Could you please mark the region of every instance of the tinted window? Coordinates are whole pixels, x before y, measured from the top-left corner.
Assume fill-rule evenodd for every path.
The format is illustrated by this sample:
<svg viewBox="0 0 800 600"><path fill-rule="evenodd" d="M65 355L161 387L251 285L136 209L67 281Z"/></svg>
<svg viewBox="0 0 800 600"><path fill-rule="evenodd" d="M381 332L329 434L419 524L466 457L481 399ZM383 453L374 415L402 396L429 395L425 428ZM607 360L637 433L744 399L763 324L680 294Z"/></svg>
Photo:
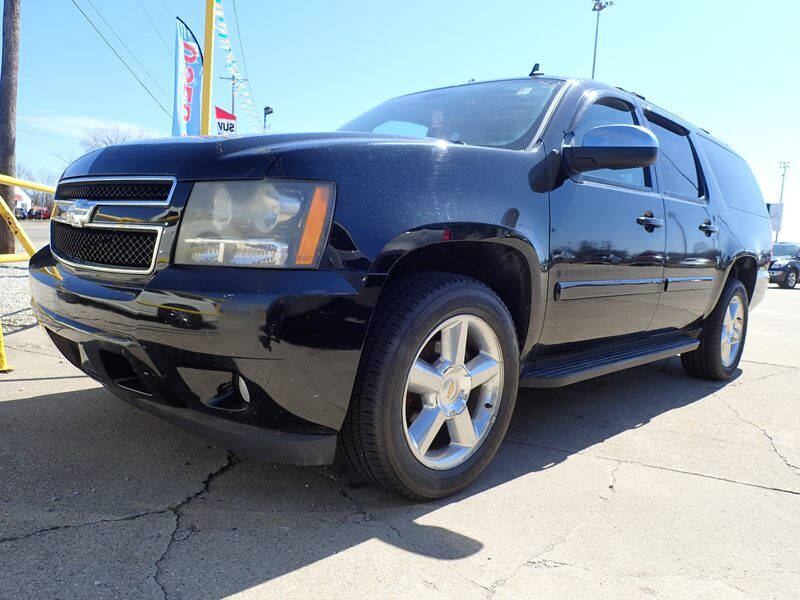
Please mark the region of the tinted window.
<svg viewBox="0 0 800 600"><path fill-rule="evenodd" d="M773 250L773 256L776 257L783 256L787 256L796 257L800 251L800 246L792 244L783 243L779 243L774 245Z"/></svg>
<svg viewBox="0 0 800 600"><path fill-rule="evenodd" d="M526 80L515 80L472 84L428 91L396 98L385 102L340 127L340 131L379 132L434 138L474 145L516 149L523 149L528 146L555 92L563 83L558 81L531 78Z"/></svg>
<svg viewBox="0 0 800 600"><path fill-rule="evenodd" d="M574 132L576 142L581 143L586 132L595 127L603 125L620 124L636 125L637 121L630 105L620 100L614 99L603 99L591 105L584 112ZM589 178L642 187L649 185L643 168L617 170L605 169L596 170L585 173Z"/></svg>
<svg viewBox="0 0 800 600"><path fill-rule="evenodd" d="M741 158L725 148L704 137L700 137L702 147L705 152L727 205L734 208L762 216L768 217L767 210L757 183L747 163Z"/></svg>
<svg viewBox="0 0 800 600"><path fill-rule="evenodd" d="M659 140L659 159L661 178L660 184L663 192L696 198L703 195L698 174L694 151L687 133L678 126L648 115L648 125Z"/></svg>

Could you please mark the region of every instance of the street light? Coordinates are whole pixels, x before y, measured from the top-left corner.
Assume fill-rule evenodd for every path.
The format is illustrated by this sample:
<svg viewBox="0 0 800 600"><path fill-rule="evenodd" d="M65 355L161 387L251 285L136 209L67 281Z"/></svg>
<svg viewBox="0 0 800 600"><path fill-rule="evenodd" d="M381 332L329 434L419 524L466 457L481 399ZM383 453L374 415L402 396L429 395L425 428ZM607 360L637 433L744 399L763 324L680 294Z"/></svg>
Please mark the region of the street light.
<svg viewBox="0 0 800 600"><path fill-rule="evenodd" d="M781 224L782 218L782 209L784 192L786 173L787 169L791 166L789 161L782 161L778 164L782 172L781 177L781 184L780 191L779 202L781 214L777 224L775 235L775 242L777 242L780 231Z"/></svg>
<svg viewBox="0 0 800 600"><path fill-rule="evenodd" d="M592 10L597 13L593 60L592 73L591 77L594 79L595 75L596 60L599 28L600 13L605 9L614 4L613 0L592 0L593 4Z"/></svg>
<svg viewBox="0 0 800 600"><path fill-rule="evenodd" d="M266 106L265 106L263 110L263 132L266 132L268 127L267 122L267 117L272 114L274 113L274 109L272 107Z"/></svg>

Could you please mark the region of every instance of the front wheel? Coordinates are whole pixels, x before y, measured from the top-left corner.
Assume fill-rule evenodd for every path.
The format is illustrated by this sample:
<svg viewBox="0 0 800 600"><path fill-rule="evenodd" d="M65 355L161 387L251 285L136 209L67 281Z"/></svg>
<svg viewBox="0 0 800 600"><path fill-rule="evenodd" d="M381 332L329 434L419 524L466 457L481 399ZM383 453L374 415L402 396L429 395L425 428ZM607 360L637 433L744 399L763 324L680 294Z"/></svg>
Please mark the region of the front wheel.
<svg viewBox="0 0 800 600"><path fill-rule="evenodd" d="M796 286L798 279L798 272L792 268L786 275L783 281L778 285L781 287L787 289L792 289Z"/></svg>
<svg viewBox="0 0 800 600"><path fill-rule="evenodd" d="M694 351L681 354L681 363L685 370L693 376L712 380L725 381L731 379L735 373L742 355L747 331L748 315L748 295L742 281L731 279L726 284L715 308L704 324L700 339L700 346Z"/></svg>
<svg viewBox="0 0 800 600"><path fill-rule="evenodd" d="M449 495L467 486L481 473L494 456L506 432L514 408L519 375L518 350L515 329L507 308L492 290L472 278L444 273L422 273L397 281L384 292L371 325L348 414L340 436L340 447L349 463L367 479L380 486L413 499L429 499Z"/></svg>

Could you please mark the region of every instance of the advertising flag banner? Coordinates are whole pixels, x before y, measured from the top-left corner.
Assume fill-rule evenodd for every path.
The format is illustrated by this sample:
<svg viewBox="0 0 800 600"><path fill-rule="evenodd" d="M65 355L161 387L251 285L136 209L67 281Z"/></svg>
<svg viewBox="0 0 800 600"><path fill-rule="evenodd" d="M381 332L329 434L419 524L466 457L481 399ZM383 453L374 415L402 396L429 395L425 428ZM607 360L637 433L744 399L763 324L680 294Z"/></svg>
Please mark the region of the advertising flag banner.
<svg viewBox="0 0 800 600"><path fill-rule="evenodd" d="M200 135L201 122L201 91L202 69L202 55L198 41L185 23L178 17L176 32L176 49L175 56L176 62L172 136Z"/></svg>
<svg viewBox="0 0 800 600"><path fill-rule="evenodd" d="M233 114L219 107L215 107L216 117L218 128L218 135L232 135L236 133L236 116Z"/></svg>

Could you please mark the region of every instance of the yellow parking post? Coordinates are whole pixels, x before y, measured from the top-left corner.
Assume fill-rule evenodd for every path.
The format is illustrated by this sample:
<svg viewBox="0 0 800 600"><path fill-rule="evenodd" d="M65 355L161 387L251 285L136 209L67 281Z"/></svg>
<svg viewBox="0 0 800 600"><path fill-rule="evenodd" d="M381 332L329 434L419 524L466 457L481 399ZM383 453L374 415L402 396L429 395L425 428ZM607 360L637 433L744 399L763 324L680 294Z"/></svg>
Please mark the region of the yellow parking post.
<svg viewBox="0 0 800 600"><path fill-rule="evenodd" d="M6 359L4 342L2 328L0 324L0 373L6 373L11 371L15 368L9 364Z"/></svg>
<svg viewBox="0 0 800 600"><path fill-rule="evenodd" d="M3 198L0 196L0 216L23 247L26 254L19 253L9 254L0 254L0 263L21 262L27 261L36 251L35 247L27 234L19 224L13 212ZM53 187L0 174L0 184L25 188L55 194L55 188ZM12 371L14 367L8 364L6 359L4 342L1 322L0 325L0 374Z"/></svg>

